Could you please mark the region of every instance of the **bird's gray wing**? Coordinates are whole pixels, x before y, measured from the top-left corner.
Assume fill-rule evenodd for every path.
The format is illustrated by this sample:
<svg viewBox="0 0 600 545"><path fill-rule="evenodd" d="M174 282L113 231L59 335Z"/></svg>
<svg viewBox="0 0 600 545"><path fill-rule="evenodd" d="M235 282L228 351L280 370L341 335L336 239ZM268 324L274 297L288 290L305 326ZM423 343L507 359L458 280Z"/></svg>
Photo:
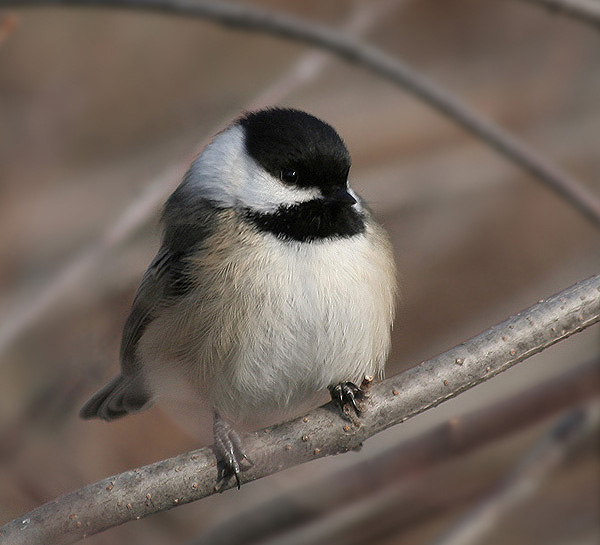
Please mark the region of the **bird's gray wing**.
<svg viewBox="0 0 600 545"><path fill-rule="evenodd" d="M122 339L120 356L123 375L133 374L140 368L136 356L136 350L137 344L149 323L154 319L157 310L169 302L168 292L170 291L169 285L171 281L176 280L177 272L181 267L181 261L167 247L163 245L143 276L135 296L130 314L124 327Z"/></svg>
<svg viewBox="0 0 600 545"><path fill-rule="evenodd" d="M193 281L190 275L190 256L202 251L203 243L215 225L215 208L206 202L196 203L195 207L183 206L184 198L176 190L167 203L163 216L165 227L163 243L158 253L151 263L144 275L135 296L131 312L124 327L121 348L121 365L123 374L135 374L141 366L136 356L137 345L146 328L161 310L175 303L187 294L193 288Z"/></svg>

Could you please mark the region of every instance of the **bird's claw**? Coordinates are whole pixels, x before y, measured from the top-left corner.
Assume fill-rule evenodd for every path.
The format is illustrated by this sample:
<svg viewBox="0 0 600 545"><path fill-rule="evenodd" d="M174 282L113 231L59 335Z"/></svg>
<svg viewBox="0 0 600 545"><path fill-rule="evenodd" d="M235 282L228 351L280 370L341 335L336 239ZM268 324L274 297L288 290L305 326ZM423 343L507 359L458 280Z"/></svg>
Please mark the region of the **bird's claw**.
<svg viewBox="0 0 600 545"><path fill-rule="evenodd" d="M334 386L330 386L329 389L332 399L342 412L344 412L344 408L348 403L352 406L357 415L360 415L362 411L357 404L356 400L363 398L365 393L360 388L351 382L343 382Z"/></svg>
<svg viewBox="0 0 600 545"><path fill-rule="evenodd" d="M234 476L239 491L241 485L240 478L240 473L242 470L240 466L241 462L245 459L251 466L253 463L245 453L242 446L241 441L236 431L224 420L216 412L215 414L213 427L215 446L221 467L221 472L219 480L224 480L229 476Z"/></svg>

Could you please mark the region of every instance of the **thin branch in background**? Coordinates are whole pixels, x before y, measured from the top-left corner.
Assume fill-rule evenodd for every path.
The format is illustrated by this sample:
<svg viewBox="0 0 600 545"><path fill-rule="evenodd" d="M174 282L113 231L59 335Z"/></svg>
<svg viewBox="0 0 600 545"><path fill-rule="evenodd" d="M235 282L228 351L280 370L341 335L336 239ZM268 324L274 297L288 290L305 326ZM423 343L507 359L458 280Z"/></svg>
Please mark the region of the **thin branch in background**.
<svg viewBox="0 0 600 545"><path fill-rule="evenodd" d="M379 538L386 531L389 509L396 511L395 507L406 501L408 495L415 491L412 487L414 480L409 479L394 486L387 486L383 487L375 493L367 497L357 497L354 502L333 513L319 519L311 524L302 525L292 532L257 541L240 541L245 545L363 545L367 543L377 543ZM395 522L403 520L405 512L410 520L419 519L438 509L447 502L445 498L439 500L435 506L418 506L414 500L410 509L404 509L404 512L395 512L393 516ZM222 545L226 545L220 539L209 543Z"/></svg>
<svg viewBox="0 0 600 545"><path fill-rule="evenodd" d="M25 0L0 0L0 6L24 6L61 4L91 6L135 7L203 17L234 27L271 33L315 45L364 66L402 86L464 127L516 163L522 166L550 185L600 225L600 200L577 182L498 127L483 119L444 90L429 82L409 67L372 47L363 44L348 34L281 14L276 14L251 6L199 0L193 3L177 1L138 0ZM140 198L132 203L115 223L105 231L95 243L77 255L35 296L30 297L11 312L11 320L5 320L0 330L0 354L25 331L40 320L65 294L81 283L110 252L144 224L171 192L187 165L187 161L167 168L164 173L148 184ZM306 69L305 60L300 60L294 69L286 73L279 83L268 87L267 91L249 104L253 107L261 107L261 97L275 103L293 89L293 80L306 82L306 77L300 76ZM378 11L382 16L387 12L385 6Z"/></svg>
<svg viewBox="0 0 600 545"><path fill-rule="evenodd" d="M471 505L479 498L489 498L489 484L477 482L481 479L474 476L469 481L433 494L426 492L438 484L434 477L425 473L429 468L425 466L425 471L416 471L406 475L402 480L388 482L383 471L377 474L378 487L370 494L356 494L353 502L310 523L298 524L294 531L272 536L261 536L257 539L227 541L232 532L212 535L213 541L201 540L188 545L199 545L205 543L227 545L234 543L258 545L357 545L389 540L390 536L409 542L406 538L406 532L410 533L415 525L420 526L435 517L446 516L449 510ZM503 512L494 511L496 524L501 522L502 516L515 507L511 502L525 501L534 491L536 487L557 468L561 455L569 454L572 450L597 429L600 406L595 405L595 410L578 408L562 419L558 427L563 433L574 432L578 437L568 436L568 445L562 443L553 449L551 442L555 438L552 432L530 455L531 463L526 469L521 462L518 468L524 471L512 472L510 482L511 491L507 493L501 506L507 509ZM475 532L482 529L476 511L469 516L469 528ZM464 531L447 545L472 545ZM313 496L303 498L309 507L317 499ZM397 460L402 464L403 451L397 447ZM357 464L354 469L359 470L364 464ZM375 458L373 466L379 462Z"/></svg>
<svg viewBox="0 0 600 545"><path fill-rule="evenodd" d="M597 430L600 422L600 409L596 404L583 409L577 409L560 418L557 424L535 444L533 448L523 457L492 493L457 522L445 535L435 541L435 545L475 545L482 542L486 536L498 526L507 515L532 496L549 477L558 469L565 458L580 441Z"/></svg>
<svg viewBox="0 0 600 545"><path fill-rule="evenodd" d="M63 298L74 291L74 287L83 284L85 280L107 257L117 247L123 243L149 220L175 188L189 164L191 157L169 166L158 176L148 182L140 196L129 205L117 220L108 227L95 242L71 258L63 268L36 293L28 293L10 310L10 320L5 318L0 326L0 356L16 340L39 321ZM327 67L330 57L325 57L319 52L311 52L301 56L290 68L255 97L243 109L260 109L280 101L303 85L307 85L321 75ZM359 33L367 32L393 10L409 0L383 0L367 4L359 3L342 26L347 30ZM229 118L208 133L197 147L201 149L212 135L222 128Z"/></svg>
<svg viewBox="0 0 600 545"><path fill-rule="evenodd" d="M253 466L240 476L243 484L320 457L339 454L358 447L369 437L450 399L560 341L600 321L600 275L596 275L575 285L511 318L452 349L407 371L372 386L360 420L343 420L331 403L311 411L305 416L252 434L245 439L245 448L254 462ZM204 448L116 475L47 503L0 528L0 537L7 538L11 544L71 543L105 529L214 494L217 461L211 448ZM231 480L218 488L222 491L235 485Z"/></svg>
<svg viewBox="0 0 600 545"><path fill-rule="evenodd" d="M560 195L596 225L600 227L600 198L553 163L502 128L488 120L447 91L429 80L407 64L348 34L328 27L285 14L259 8L251 5L212 0L197 0L193 3L185 0L0 0L0 6L44 6L57 4L87 7L112 7L130 9L154 10L175 15L201 17L240 30L261 32L319 47L336 54L348 61L364 67L398 85L455 122L493 148L506 158L526 170Z"/></svg>
<svg viewBox="0 0 600 545"><path fill-rule="evenodd" d="M600 2L597 0L525 0L531 3L548 9L551 11L565 15L585 23L593 25L596 29L600 29Z"/></svg>
<svg viewBox="0 0 600 545"><path fill-rule="evenodd" d="M363 504L386 487L399 487L412 475L430 470L433 466L453 459L530 427L599 395L600 391L600 359L595 359L507 399L503 399L464 415L456 416L409 440L404 441L365 461L357 463L321 478L315 482L255 506L210 529L196 540L192 545L244 545L248 543L261 543L276 536L286 543L330 543L336 535L336 528L341 529L345 536L355 528L369 528L377 526L372 518L372 505L366 510L347 508L359 499ZM352 527L345 523L347 511L352 511ZM396 524L400 526L405 519L396 514ZM322 526L320 520L326 517L328 522ZM309 536L316 536L312 541Z"/></svg>
<svg viewBox="0 0 600 545"><path fill-rule="evenodd" d="M328 65L332 63L333 57L322 50L316 50L304 54L280 77L271 85L266 88L244 108L248 110L254 110L264 108L279 102L285 97L314 81L323 74ZM344 32L356 36L361 36L367 33L376 25L382 21L394 11L413 0L381 0L377 2L359 2L355 4L352 12L345 22L340 25L340 29Z"/></svg>
<svg viewBox="0 0 600 545"><path fill-rule="evenodd" d="M4 351L21 335L40 320L59 300L83 283L84 279L90 275L109 253L122 243L146 222L173 189L183 173L186 166L182 165L168 167L163 173L148 183L139 198L130 204L119 218L106 229L95 242L77 254L46 284L33 296L29 295L10 312L10 319L4 319L0 331L0 354Z"/></svg>

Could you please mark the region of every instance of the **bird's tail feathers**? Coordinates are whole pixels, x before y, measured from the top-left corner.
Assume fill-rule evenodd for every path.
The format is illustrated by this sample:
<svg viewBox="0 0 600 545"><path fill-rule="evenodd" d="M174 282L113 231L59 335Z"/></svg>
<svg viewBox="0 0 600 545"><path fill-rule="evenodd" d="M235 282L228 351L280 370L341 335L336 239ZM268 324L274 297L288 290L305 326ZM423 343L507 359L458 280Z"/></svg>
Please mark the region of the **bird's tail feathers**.
<svg viewBox="0 0 600 545"><path fill-rule="evenodd" d="M145 386L141 375L118 375L90 398L81 409L79 413L80 417L84 419L98 418L109 421L134 413L140 412L148 408L151 404L151 396Z"/></svg>

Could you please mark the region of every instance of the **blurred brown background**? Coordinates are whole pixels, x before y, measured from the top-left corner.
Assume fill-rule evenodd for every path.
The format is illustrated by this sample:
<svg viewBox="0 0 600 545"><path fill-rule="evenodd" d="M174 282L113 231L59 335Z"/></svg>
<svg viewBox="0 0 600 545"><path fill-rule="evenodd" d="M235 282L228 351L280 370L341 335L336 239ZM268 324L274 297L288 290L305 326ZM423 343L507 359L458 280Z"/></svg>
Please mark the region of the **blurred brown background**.
<svg viewBox="0 0 600 545"><path fill-rule="evenodd" d="M40 303L42 289L76 256L91 246L170 164L181 171L204 139L239 113L309 51L305 46L260 35L234 32L203 21L127 11L50 8L0 11L0 339L21 309ZM599 270L600 238L591 224L557 196L448 121L386 81L333 58L317 79L296 88L279 103L309 111L333 124L345 139L353 157L352 184L369 202L392 236L402 280L402 295L388 375L411 366ZM111 424L79 421L77 411L86 398L116 371L120 335L137 283L157 248L160 234L157 209L144 226L96 263L84 283L76 283L0 353L0 524L60 495L106 476L200 446L192 431L158 408ZM516 0L401 0L367 35L368 41L399 56L535 147L600 194L600 33L590 27ZM181 544L255 504L373 454L450 417L522 389L599 354L598 325L448 403L368 441L361 452L314 462L226 493L88 538L88 544ZM600 539L599 464L594 443L583 444L528 503L508 517L486 544L593 543ZM377 538L382 544L428 543L499 478L548 426L544 424L427 473L410 503L432 504L441 497L453 498L451 507L430 510ZM347 0L270 2L252 2L338 27L362 4Z"/></svg>

